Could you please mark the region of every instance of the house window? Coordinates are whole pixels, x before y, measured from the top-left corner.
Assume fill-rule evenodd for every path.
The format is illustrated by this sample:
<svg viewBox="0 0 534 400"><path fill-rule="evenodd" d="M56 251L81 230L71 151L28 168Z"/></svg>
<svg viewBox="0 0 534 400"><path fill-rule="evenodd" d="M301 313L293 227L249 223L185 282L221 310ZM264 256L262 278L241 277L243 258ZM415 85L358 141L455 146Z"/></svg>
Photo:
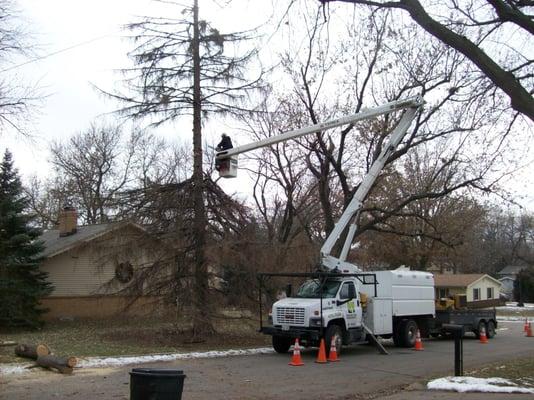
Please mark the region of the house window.
<svg viewBox="0 0 534 400"><path fill-rule="evenodd" d="M448 289L446 288L439 288L439 299L448 297Z"/></svg>
<svg viewBox="0 0 534 400"><path fill-rule="evenodd" d="M475 301L480 300L480 288L474 288L473 291L473 300Z"/></svg>
<svg viewBox="0 0 534 400"><path fill-rule="evenodd" d="M494 297L494 288L492 287L488 287L487 290L487 299L493 299Z"/></svg>

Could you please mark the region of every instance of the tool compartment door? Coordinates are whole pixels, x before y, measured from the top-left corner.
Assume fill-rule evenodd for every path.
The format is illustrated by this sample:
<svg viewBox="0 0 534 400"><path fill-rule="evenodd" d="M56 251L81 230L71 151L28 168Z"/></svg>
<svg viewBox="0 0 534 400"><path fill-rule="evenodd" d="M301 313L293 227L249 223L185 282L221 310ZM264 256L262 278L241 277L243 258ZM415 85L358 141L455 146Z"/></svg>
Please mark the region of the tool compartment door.
<svg viewBox="0 0 534 400"><path fill-rule="evenodd" d="M370 298L367 307L365 322L374 335L380 335L391 334L393 330L392 323L392 298Z"/></svg>

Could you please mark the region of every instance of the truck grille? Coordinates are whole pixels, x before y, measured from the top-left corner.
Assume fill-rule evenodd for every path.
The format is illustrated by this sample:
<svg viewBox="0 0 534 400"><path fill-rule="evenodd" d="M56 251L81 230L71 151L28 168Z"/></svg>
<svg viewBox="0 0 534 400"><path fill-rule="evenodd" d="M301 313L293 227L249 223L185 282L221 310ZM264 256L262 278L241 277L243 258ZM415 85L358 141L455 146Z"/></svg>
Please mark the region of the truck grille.
<svg viewBox="0 0 534 400"><path fill-rule="evenodd" d="M305 312L303 308L280 307L276 309L276 320L278 324L293 325L304 325L304 318Z"/></svg>

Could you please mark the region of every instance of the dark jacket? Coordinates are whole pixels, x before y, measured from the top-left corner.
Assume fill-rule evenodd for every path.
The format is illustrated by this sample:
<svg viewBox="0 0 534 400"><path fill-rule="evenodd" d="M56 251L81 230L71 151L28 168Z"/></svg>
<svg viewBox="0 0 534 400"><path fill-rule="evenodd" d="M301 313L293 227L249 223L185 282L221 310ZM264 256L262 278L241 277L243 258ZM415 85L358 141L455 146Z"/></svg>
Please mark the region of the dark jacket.
<svg viewBox="0 0 534 400"><path fill-rule="evenodd" d="M219 151L227 150L233 148L232 142L230 137L228 136L223 136L221 142L217 145L216 150Z"/></svg>

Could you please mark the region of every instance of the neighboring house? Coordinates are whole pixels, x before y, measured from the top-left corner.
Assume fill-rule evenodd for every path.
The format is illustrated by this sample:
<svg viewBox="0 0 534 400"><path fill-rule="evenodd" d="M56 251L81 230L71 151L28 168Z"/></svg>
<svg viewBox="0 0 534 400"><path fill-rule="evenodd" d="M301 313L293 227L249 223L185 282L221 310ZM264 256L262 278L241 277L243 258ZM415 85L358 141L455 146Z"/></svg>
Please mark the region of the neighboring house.
<svg viewBox="0 0 534 400"><path fill-rule="evenodd" d="M133 223L108 223L84 226L77 226L76 210L66 207L59 216L59 229L46 231L40 238L45 244L44 254L45 258L40 268L49 274L47 279L54 285L54 291L41 302L50 311L45 315L45 319L64 318L98 318L111 316L125 311L125 305L131 305L126 312L133 314L146 314L154 310L147 305L156 303L153 298L133 296L123 290L130 284L140 266L148 267L157 261L162 247L141 227Z"/></svg>
<svg viewBox="0 0 534 400"><path fill-rule="evenodd" d="M432 265L426 269L426 271L435 274L454 274L454 269L452 266L444 265L439 266L436 264Z"/></svg>
<svg viewBox="0 0 534 400"><path fill-rule="evenodd" d="M444 298L458 294L465 294L466 296L468 305L481 307L498 305L500 297L500 292L502 284L497 280L486 274L434 274L434 278L436 294L436 298Z"/></svg>
<svg viewBox="0 0 534 400"><path fill-rule="evenodd" d="M499 280L502 284L502 291L509 299L513 299L513 294L514 284L518 274L522 270L529 267L522 265L509 265L504 268L497 273Z"/></svg>

